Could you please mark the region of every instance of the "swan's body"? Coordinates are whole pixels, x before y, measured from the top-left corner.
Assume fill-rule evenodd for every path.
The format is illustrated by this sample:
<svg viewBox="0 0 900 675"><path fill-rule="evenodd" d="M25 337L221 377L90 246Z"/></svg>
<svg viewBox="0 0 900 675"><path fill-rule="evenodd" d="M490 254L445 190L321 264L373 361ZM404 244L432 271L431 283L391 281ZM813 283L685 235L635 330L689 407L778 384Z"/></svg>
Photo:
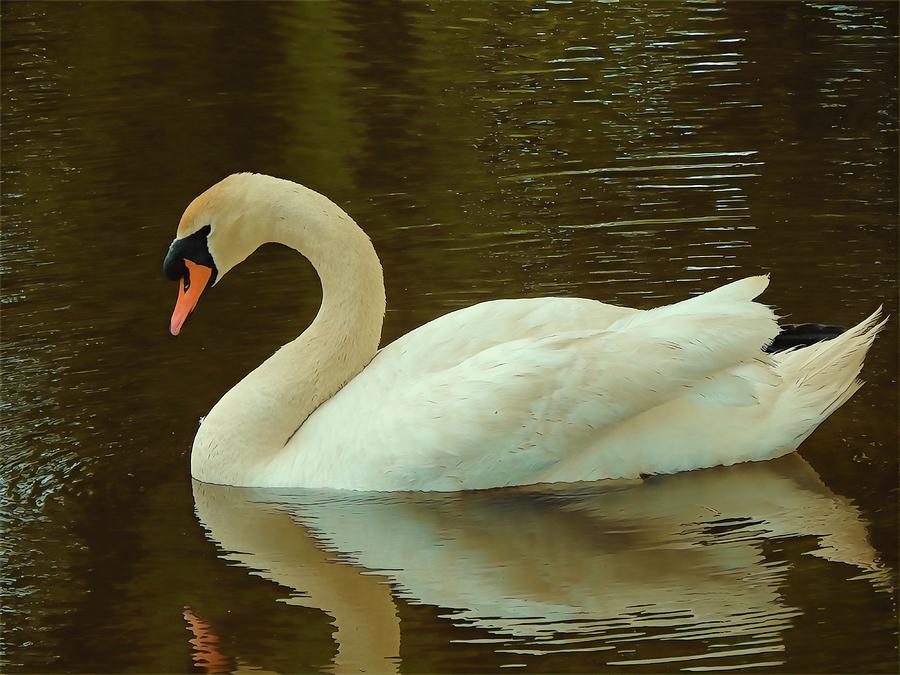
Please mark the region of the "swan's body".
<svg viewBox="0 0 900 675"><path fill-rule="evenodd" d="M193 444L192 475L203 482L267 487L323 487L365 490L459 490L539 483L624 478L774 458L791 452L834 410L853 394L864 356L880 326L878 312L834 340L771 356L761 351L779 332L772 309L752 301L769 283L765 276L744 279L682 302L648 311L615 307L588 299L546 298L486 302L445 315L377 351L385 305L382 269L369 239L347 214L323 196L291 182L260 175L242 174L229 177L196 199L184 214L170 259L205 232L206 255L219 278L265 242L279 242L297 249L313 263L323 283L323 304L315 320L300 337L280 349L224 396L203 421ZM194 286L190 307L178 299L183 317L172 325L175 333L200 295Z"/></svg>

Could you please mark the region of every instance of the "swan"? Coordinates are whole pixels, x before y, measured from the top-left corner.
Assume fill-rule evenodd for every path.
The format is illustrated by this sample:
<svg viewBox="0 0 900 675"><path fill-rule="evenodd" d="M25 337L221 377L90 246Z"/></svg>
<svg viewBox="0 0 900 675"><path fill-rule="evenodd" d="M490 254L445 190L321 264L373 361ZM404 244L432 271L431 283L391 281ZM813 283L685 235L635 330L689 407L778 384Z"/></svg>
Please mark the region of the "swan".
<svg viewBox="0 0 900 675"><path fill-rule="evenodd" d="M369 238L350 216L325 196L294 182L261 174L241 173L227 177L195 198L184 212L164 261L165 276L180 283L169 332L177 336L203 293L264 243L277 242L295 249L311 262L322 283L322 303L314 320L299 337L285 345L228 391L201 421L191 452L191 475L201 482L250 487L297 487L384 491L451 491L546 483L625 479L775 458L790 453L862 385L857 379L866 353L883 323L879 311L832 340L771 355L762 351L780 332L772 309L753 301L768 285L768 276L748 277L683 301L650 310L629 309L582 298L505 299L485 302L446 314L378 349L386 303L382 267Z"/></svg>

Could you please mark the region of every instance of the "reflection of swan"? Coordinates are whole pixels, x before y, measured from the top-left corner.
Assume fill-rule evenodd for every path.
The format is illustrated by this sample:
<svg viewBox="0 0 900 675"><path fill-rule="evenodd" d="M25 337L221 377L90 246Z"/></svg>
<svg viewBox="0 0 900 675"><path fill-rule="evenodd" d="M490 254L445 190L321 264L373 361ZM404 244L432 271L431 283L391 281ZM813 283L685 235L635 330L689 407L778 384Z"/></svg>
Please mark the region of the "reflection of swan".
<svg viewBox="0 0 900 675"><path fill-rule="evenodd" d="M331 615L336 628L334 635L338 648L335 664L339 672L395 672L394 660L399 658L400 631L395 607L384 577L362 575L356 568L337 564L334 556L325 551L289 516L253 498L267 499L266 495L237 489L204 484L194 481L194 495L198 516L213 538L228 553L226 559L238 561L270 579L297 592L283 602L320 609Z"/></svg>
<svg viewBox="0 0 900 675"><path fill-rule="evenodd" d="M289 601L322 609L334 618L339 648L336 669L396 667L401 635L389 588L406 601L442 607L456 624L484 629L483 641L495 641L499 652L544 653L574 649L604 652L604 663L636 659L647 644L662 661L728 659L730 654L778 661L771 653L783 651L781 634L800 611L786 603L780 591L790 563L766 558L764 541L805 536L820 537L814 555L857 567L880 588L887 586L888 576L870 545L856 507L831 493L802 459L795 455L776 461L656 478L637 486L579 486L545 493L523 489L446 495L307 492L281 493L194 484L197 515L229 558L294 591ZM628 648L638 651L636 658L617 655ZM666 648L669 638L690 643ZM720 650L699 641L713 638Z"/></svg>
<svg viewBox="0 0 900 675"><path fill-rule="evenodd" d="M192 474L202 481L235 485L327 487L380 490L450 490L641 476L776 457L790 452L859 387L855 379L879 326L876 314L835 339L768 358L761 350L779 332L771 309L752 301L768 284L764 277L748 278L676 304L648 311L620 308L585 299L553 298L493 301L454 312L412 331L376 354L385 306L381 265L367 236L342 210L326 198L300 185L262 175L238 174L210 188L187 208L165 261L166 274L182 282L170 329L177 334L204 290L265 242L283 242L310 259L323 283L323 303L314 323L297 339L283 347L224 396L201 424L192 451Z"/></svg>

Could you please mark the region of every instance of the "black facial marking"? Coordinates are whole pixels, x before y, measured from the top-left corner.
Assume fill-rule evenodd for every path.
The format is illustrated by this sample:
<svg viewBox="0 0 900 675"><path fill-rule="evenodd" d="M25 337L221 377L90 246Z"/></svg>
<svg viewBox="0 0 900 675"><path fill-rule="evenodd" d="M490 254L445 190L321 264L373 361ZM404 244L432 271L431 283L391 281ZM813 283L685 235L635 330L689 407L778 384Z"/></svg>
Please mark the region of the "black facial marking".
<svg viewBox="0 0 900 675"><path fill-rule="evenodd" d="M211 230L211 226L207 225L196 232L186 237L174 240L170 246L164 261L163 270L166 277L174 281L184 278L186 290L189 286L190 282L188 271L184 261L186 259L213 269L209 282L211 284L215 281L217 274L217 269L208 248L207 237Z"/></svg>

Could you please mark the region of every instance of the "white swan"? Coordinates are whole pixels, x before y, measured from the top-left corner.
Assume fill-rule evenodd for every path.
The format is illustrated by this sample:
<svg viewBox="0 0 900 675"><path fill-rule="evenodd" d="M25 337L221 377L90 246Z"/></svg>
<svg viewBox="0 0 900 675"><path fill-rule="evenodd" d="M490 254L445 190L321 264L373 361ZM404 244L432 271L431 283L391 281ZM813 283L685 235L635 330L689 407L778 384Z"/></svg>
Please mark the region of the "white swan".
<svg viewBox="0 0 900 675"><path fill-rule="evenodd" d="M260 487L323 487L365 490L460 490L540 483L625 478L775 458L791 452L832 412L858 390L857 374L880 326L879 311L833 340L769 357L761 351L779 331L772 310L752 300L766 288L768 277L750 277L678 303L645 312L578 298L499 300L478 304L440 317L378 350L385 305L382 267L368 237L345 212L324 196L293 182L257 174L234 174L202 193L186 209L163 266L168 277L182 280L170 330L177 335L208 283L215 283L263 243L280 242L308 257L321 279L324 300L314 321L301 336L284 346L229 391L204 418L193 443L191 475L204 482Z"/></svg>

